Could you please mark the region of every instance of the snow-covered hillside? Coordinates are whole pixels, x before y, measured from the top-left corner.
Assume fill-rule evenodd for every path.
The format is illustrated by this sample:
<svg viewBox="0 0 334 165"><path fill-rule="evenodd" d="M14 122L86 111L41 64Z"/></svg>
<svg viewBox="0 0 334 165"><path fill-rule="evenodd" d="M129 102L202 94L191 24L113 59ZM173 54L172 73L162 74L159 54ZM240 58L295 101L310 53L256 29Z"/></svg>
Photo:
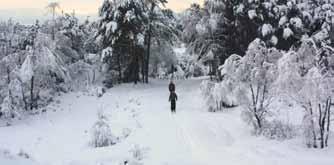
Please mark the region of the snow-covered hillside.
<svg viewBox="0 0 334 165"><path fill-rule="evenodd" d="M25 119L9 127L0 126L0 164L13 165L101 165L111 164L115 165L132 164L155 165L203 165L214 164L247 165L251 164L264 165L272 165L276 164L293 165L297 164L310 165L318 164L325 165L331 165L334 161L332 148L321 150L306 149L300 138L281 142L251 135L251 127L241 121L240 112L237 108L221 113L209 113L204 109L199 89L202 79L192 79L184 81L176 82L177 92L179 96L176 115L171 115L169 108L167 81L155 80L149 85L139 85L125 84L109 90L103 97L99 98L93 94L85 93L71 93L58 97L56 102L47 108L47 112L31 116L34 120ZM91 137L91 129L97 118L97 112L102 109L109 119L113 134L119 138L117 144L109 147L95 148L90 145Z"/></svg>

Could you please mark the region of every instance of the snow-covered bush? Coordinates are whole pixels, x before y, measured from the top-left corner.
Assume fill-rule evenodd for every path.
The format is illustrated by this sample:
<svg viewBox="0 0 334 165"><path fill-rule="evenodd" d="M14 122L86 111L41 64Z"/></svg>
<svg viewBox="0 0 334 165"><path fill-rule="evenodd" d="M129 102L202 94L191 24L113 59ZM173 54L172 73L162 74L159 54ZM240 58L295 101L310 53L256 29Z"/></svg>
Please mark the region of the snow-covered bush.
<svg viewBox="0 0 334 165"><path fill-rule="evenodd" d="M147 150L149 149L140 146L138 145L134 145L134 147L130 150L130 154L131 153L133 158L137 161L140 161L144 159L147 153Z"/></svg>
<svg viewBox="0 0 334 165"><path fill-rule="evenodd" d="M22 158L27 159L31 159L32 158L30 154L25 151L21 149L20 149L19 153L17 155Z"/></svg>
<svg viewBox="0 0 334 165"><path fill-rule="evenodd" d="M186 78L197 77L208 75L208 70L206 66L204 65L202 60L198 61L198 55L192 54L186 50L185 45L181 45L181 48L179 48L175 49L176 54L178 61L178 65L180 66L184 73L184 75Z"/></svg>
<svg viewBox="0 0 334 165"><path fill-rule="evenodd" d="M13 72L12 79L9 84L6 92L7 94L2 103L1 105L0 103L0 113L2 114L2 118L0 114L0 118L10 119L13 118L20 118L23 114L27 107L27 102L25 96L24 90L22 84L22 83L15 74L15 72Z"/></svg>
<svg viewBox="0 0 334 165"><path fill-rule="evenodd" d="M1 116L6 119L14 118L16 115L15 111L15 107L12 103L12 99L9 93L8 95L3 101L1 105L1 110L0 108L1 112L0 110L1 114Z"/></svg>
<svg viewBox="0 0 334 165"><path fill-rule="evenodd" d="M239 105L240 101L238 100L238 96L240 91L243 87L239 85L238 81L238 67L240 66L242 57L238 55L234 54L227 59L226 60L224 64L220 67L219 68L222 81L221 83L222 93L221 92L222 101L226 103L231 106L234 105Z"/></svg>
<svg viewBox="0 0 334 165"><path fill-rule="evenodd" d="M33 25L23 25L10 21L4 24L0 23L0 89L0 107L7 107L0 109L0 116L13 116L17 117L34 109L38 110L52 102L54 96L60 93L69 91L71 88L80 89L81 84L91 84L96 82L100 82L100 77L99 70L100 62L85 59L86 51L85 53L84 42L88 37L93 35L94 26L88 26L89 23L85 23L85 26L79 26L78 19L73 15L63 14L56 19L55 38L51 38L51 34L54 26L53 21L49 21L41 26L38 21ZM11 109L15 109L15 114L8 115L4 113L5 109L7 113ZM89 74L83 71L84 69L89 70ZM3 103L6 97L5 103Z"/></svg>
<svg viewBox="0 0 334 165"><path fill-rule="evenodd" d="M205 100L208 107L209 112L210 111L213 111L215 106L215 102L213 97L212 92L213 89L215 84L212 82L208 80L206 80L201 83L200 88L201 93Z"/></svg>
<svg viewBox="0 0 334 165"><path fill-rule="evenodd" d="M208 80L204 80L206 81L203 81L200 87L201 93L203 97L208 108L208 111L212 112L224 110L222 109L226 108L230 108L236 106L236 97L233 96L228 94L229 89L227 89L227 85L223 82L219 83L216 83Z"/></svg>
<svg viewBox="0 0 334 165"><path fill-rule="evenodd" d="M79 90L86 89L90 86L97 82L99 82L100 76L101 76L100 73L95 65L90 64L83 61L78 61L78 62L71 64L68 67L67 65L67 69L71 78L71 81L69 82L71 89L75 90Z"/></svg>
<svg viewBox="0 0 334 165"><path fill-rule="evenodd" d="M35 109L41 106L45 106L49 103L56 92L66 92L68 88L64 85L70 80L70 77L67 70L64 66L62 59L56 54L54 50L56 46L54 42L45 34L39 33L35 40L34 47L27 47L26 57L20 69L20 73L19 74L23 84L24 88L29 90L29 95L30 110Z"/></svg>
<svg viewBox="0 0 334 165"><path fill-rule="evenodd" d="M306 144L308 147L323 148L328 145L328 139L330 131L331 105L334 86L332 85L334 81L333 75L332 64L333 54L329 53L331 51L323 51L323 49L318 49L312 39L305 39L297 52L290 52L285 54L278 62L279 73L278 79L276 83L278 88L287 96L295 101L298 105L304 109L304 116L302 126Z"/></svg>
<svg viewBox="0 0 334 165"><path fill-rule="evenodd" d="M282 140L290 139L296 136L297 131L295 129L292 125L285 123L279 120L273 120L275 121L268 122L263 129L262 134L263 135L269 139Z"/></svg>
<svg viewBox="0 0 334 165"><path fill-rule="evenodd" d="M98 121L96 122L95 123L92 128L92 140L91 142L94 147L104 147L116 144L117 143L117 139L112 133L110 125L108 124L108 120L106 116L104 115L102 111L99 111L98 114Z"/></svg>
<svg viewBox="0 0 334 165"><path fill-rule="evenodd" d="M305 78L305 82L300 92L300 103L305 109L305 114L303 123L305 136L306 145L309 147L319 148L323 148L328 146L328 141L330 132L331 114L331 107L333 91L334 87L333 86L334 79L330 77L327 77L321 74L318 68L312 68L308 73Z"/></svg>
<svg viewBox="0 0 334 165"><path fill-rule="evenodd" d="M249 121L251 121L255 131L260 133L264 126L267 114L274 95L273 85L276 78L277 66L269 61L270 58L268 50L266 47L264 42L258 39L256 39L250 44L245 56L241 59L240 64L237 68L235 79L239 84L240 88L239 95L238 96L240 103L248 113L250 115L244 115L250 117Z"/></svg>

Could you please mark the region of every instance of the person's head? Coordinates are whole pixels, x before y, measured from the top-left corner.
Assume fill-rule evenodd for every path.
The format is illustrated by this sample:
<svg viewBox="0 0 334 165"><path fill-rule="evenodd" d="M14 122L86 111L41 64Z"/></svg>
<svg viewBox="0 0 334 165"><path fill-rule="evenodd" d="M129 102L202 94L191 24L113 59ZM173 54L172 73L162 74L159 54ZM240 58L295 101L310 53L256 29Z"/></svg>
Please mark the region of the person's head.
<svg viewBox="0 0 334 165"><path fill-rule="evenodd" d="M172 78L170 81L171 84L174 83Z"/></svg>

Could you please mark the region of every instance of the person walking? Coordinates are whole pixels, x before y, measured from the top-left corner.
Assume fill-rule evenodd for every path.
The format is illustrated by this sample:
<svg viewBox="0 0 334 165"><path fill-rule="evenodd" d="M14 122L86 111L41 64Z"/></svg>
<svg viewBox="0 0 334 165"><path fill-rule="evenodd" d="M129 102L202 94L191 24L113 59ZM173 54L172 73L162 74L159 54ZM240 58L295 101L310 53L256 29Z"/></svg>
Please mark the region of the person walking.
<svg viewBox="0 0 334 165"><path fill-rule="evenodd" d="M171 80L169 85L169 89L170 93L175 92L176 88L174 83L173 80Z"/></svg>
<svg viewBox="0 0 334 165"><path fill-rule="evenodd" d="M176 113L176 102L178 98L176 93L175 92L174 90L172 93L171 91L169 98L169 102L171 102L171 111L172 113Z"/></svg>
<svg viewBox="0 0 334 165"><path fill-rule="evenodd" d="M172 113L176 113L176 102L178 98L177 99L177 95L175 91L176 91L176 87L173 81L174 80L171 80L169 86L169 93L170 91L169 101L171 104L171 111Z"/></svg>

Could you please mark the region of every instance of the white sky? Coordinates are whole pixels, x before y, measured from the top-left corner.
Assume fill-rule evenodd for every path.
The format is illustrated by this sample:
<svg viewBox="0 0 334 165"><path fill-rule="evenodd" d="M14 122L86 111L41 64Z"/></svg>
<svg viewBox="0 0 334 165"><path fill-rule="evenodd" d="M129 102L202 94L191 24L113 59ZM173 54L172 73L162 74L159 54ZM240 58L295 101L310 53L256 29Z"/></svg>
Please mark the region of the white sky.
<svg viewBox="0 0 334 165"><path fill-rule="evenodd" d="M50 2L56 1L59 2L63 10L67 12L72 11L74 8L78 14L92 14L97 13L98 8L102 4L103 0L0 0L0 10L15 10L24 8L25 9L29 8L30 9L43 9ZM168 0L169 2L166 7L173 9L175 11L181 11L188 7L191 3L198 2L196 3L200 3L204 0Z"/></svg>

